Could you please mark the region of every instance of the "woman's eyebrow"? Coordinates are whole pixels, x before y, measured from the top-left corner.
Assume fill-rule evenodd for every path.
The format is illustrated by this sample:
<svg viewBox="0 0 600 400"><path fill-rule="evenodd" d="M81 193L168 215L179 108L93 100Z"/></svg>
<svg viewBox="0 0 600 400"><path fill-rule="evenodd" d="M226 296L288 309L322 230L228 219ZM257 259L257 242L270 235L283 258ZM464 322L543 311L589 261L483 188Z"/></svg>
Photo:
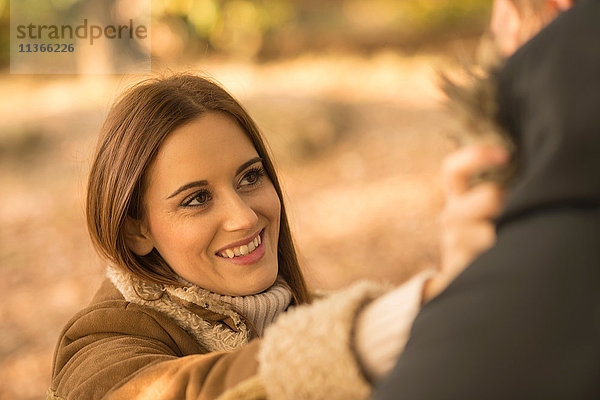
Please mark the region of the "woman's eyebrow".
<svg viewBox="0 0 600 400"><path fill-rule="evenodd" d="M204 180L199 180L201 181L196 181L190 182L180 187L174 192L169 196L168 195L167 199L170 199L180 193L188 189L195 187L203 186L207 186L208 185L208 181Z"/></svg>
<svg viewBox="0 0 600 400"><path fill-rule="evenodd" d="M237 175L240 173L249 166L257 162L262 162L262 158L260 157L255 157L245 162L237 169L236 174Z"/></svg>
<svg viewBox="0 0 600 400"><path fill-rule="evenodd" d="M172 198L182 192L191 188L196 187L207 186L209 182L205 180L196 181L190 182L180 187L176 190L170 195L166 198L167 200ZM258 162L262 162L262 157L255 157L241 164L236 171L236 175L240 173L249 166Z"/></svg>

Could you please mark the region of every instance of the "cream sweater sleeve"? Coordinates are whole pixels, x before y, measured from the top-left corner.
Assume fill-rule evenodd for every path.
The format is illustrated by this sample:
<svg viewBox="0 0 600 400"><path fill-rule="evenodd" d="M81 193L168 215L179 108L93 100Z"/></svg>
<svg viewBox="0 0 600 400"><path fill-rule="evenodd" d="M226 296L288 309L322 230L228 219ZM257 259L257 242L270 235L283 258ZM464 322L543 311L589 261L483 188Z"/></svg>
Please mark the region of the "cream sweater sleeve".
<svg viewBox="0 0 600 400"><path fill-rule="evenodd" d="M355 333L353 342L356 354L364 373L371 382L377 381L390 372L403 349L408 339L413 321L420 309L422 297L423 285L436 272L428 270L420 273L397 288L371 302L361 311L356 320Z"/></svg>
<svg viewBox="0 0 600 400"><path fill-rule="evenodd" d="M346 289L319 300L310 305L299 306L279 316L276 322L266 329L258 357L260 375L269 399L287 400L298 399L325 400L363 400L369 398L371 391L371 386L364 375L353 350L353 332L356 316L365 305L385 293L385 288L380 285L369 282L359 282Z"/></svg>
<svg viewBox="0 0 600 400"><path fill-rule="evenodd" d="M428 272L420 274L403 285L387 294L388 289L378 284L367 282L360 282L311 304L297 307L279 316L278 320L266 329L259 355L259 373L268 398L283 400L299 399L324 400L363 400L369 398L373 381L390 370L407 339L410 328L420 306L423 283L432 274Z"/></svg>

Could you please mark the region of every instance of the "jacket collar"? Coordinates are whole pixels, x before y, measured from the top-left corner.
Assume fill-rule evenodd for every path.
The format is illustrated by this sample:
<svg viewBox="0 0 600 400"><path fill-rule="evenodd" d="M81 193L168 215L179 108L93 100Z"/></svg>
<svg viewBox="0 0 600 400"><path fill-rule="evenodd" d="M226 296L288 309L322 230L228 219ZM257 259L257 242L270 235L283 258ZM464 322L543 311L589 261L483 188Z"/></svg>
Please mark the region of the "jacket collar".
<svg viewBox="0 0 600 400"><path fill-rule="evenodd" d="M210 292L194 286L188 287L179 287L146 282L117 267L109 266L107 270L107 276L127 301L154 309L167 315L178 325L189 333L204 347L209 351L232 351L243 345L256 335L244 317L234 310L232 306L210 296Z"/></svg>

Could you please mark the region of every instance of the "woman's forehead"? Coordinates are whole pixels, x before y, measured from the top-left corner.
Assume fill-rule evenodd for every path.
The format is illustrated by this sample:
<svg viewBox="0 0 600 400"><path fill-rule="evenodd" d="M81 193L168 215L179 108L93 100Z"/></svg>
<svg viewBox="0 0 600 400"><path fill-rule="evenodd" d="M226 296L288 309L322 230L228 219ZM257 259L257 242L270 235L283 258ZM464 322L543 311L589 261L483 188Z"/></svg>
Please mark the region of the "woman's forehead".
<svg viewBox="0 0 600 400"><path fill-rule="evenodd" d="M156 157L149 170L153 181L163 178L167 180L178 179L206 179L223 174L229 174L237 169L241 164L258 155L252 141L240 126L233 118L221 113L208 113L174 130L165 140L159 149Z"/></svg>

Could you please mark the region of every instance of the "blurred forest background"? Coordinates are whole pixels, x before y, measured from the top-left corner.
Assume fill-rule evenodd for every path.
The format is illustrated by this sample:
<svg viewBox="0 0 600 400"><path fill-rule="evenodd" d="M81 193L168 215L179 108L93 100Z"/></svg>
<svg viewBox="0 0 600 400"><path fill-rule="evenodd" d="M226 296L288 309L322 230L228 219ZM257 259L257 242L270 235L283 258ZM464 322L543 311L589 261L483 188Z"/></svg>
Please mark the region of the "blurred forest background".
<svg viewBox="0 0 600 400"><path fill-rule="evenodd" d="M443 204L438 174L441 160L453 147L446 134L456 128L456 123L443 106L443 97L436 86L436 71L457 69L457 60L472 57L489 18L491 1L483 0L163 0L152 1L151 47L153 72L201 70L220 81L241 100L258 122L273 151L288 199L292 225L307 278L312 288L336 289L363 277L399 283L420 269L438 265L438 214ZM49 384L53 347L63 324L90 300L103 277L103 263L91 249L84 223L83 202L87 173L98 130L111 102L127 86L143 77L128 75L10 75L9 70L9 0L0 0L0 293L0 399L42 399ZM68 13L101 0L40 0L46 13ZM134 7L137 0L108 0L105 7Z"/></svg>

